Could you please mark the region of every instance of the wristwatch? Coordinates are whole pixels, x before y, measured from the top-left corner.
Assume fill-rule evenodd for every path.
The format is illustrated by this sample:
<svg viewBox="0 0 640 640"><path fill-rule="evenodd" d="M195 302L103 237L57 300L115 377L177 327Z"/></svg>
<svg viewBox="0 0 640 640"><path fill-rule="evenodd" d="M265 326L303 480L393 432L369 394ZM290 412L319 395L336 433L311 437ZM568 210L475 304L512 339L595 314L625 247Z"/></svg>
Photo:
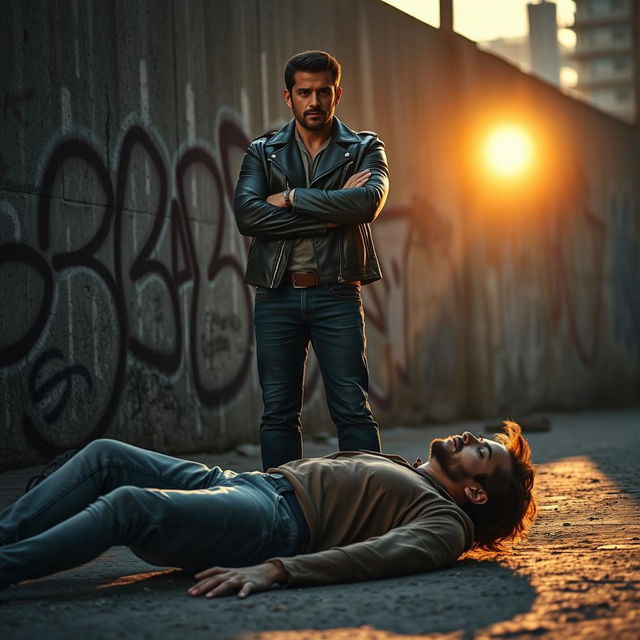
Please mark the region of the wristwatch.
<svg viewBox="0 0 640 640"><path fill-rule="evenodd" d="M287 207L292 207L292 204L290 198L291 188L287 188L283 193L284 200Z"/></svg>

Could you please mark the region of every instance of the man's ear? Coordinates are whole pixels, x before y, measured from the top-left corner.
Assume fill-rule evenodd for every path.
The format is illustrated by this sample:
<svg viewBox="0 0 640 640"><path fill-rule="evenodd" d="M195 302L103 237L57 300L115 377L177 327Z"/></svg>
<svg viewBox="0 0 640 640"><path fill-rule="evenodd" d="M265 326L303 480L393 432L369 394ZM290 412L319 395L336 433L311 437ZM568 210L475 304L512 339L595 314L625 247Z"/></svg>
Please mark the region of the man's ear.
<svg viewBox="0 0 640 640"><path fill-rule="evenodd" d="M464 492L468 500L474 504L484 504L487 502L488 498L486 491L479 485L469 485L464 488Z"/></svg>
<svg viewBox="0 0 640 640"><path fill-rule="evenodd" d="M292 107L291 96L290 90L284 89L283 94L286 104L290 107Z"/></svg>
<svg viewBox="0 0 640 640"><path fill-rule="evenodd" d="M342 86L341 88L340 86L336 88L336 96L335 105L337 106L340 102L341 97L342 93Z"/></svg>

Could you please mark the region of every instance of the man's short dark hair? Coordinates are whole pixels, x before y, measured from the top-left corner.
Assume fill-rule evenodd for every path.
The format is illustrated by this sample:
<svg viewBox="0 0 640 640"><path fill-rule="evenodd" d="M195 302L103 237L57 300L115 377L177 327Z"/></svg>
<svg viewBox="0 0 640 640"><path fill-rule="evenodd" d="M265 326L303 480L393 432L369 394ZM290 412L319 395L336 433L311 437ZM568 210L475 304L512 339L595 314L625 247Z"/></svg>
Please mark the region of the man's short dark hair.
<svg viewBox="0 0 640 640"><path fill-rule="evenodd" d="M504 421L504 432L495 436L495 440L505 446L510 455L512 463L512 471L496 470L492 475L482 474L475 477L487 493L488 499L485 504L479 505L468 503L463 507L474 523L474 548L495 552L504 550L505 542L514 541L524 536L534 519L537 510L536 499L533 493L535 470L530 462L531 450L521 432L521 427L513 421Z"/></svg>
<svg viewBox="0 0 640 640"><path fill-rule="evenodd" d="M284 76L286 88L290 93L295 82L295 73L299 71L310 72L322 72L327 71L331 73L334 86L338 88L341 78L341 66L335 57L326 52L317 50L308 50L297 54L290 58L285 67Z"/></svg>

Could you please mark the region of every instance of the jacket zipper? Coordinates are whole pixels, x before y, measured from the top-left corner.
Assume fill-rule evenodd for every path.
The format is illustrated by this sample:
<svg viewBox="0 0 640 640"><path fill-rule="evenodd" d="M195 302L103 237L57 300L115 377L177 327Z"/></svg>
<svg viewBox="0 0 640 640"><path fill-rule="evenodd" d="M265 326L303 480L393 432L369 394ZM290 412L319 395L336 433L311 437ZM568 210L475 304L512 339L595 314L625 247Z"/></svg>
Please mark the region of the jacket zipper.
<svg viewBox="0 0 640 640"><path fill-rule="evenodd" d="M369 248L364 229L362 224L358 224L358 229L363 246L364 254L364 263L366 264L369 254Z"/></svg>
<svg viewBox="0 0 640 640"><path fill-rule="evenodd" d="M339 267L338 282L340 283L344 282L343 273L343 230L341 226L338 230L339 238L338 237L339 245Z"/></svg>
<svg viewBox="0 0 640 640"><path fill-rule="evenodd" d="M280 240L280 247L277 259L275 265L274 270L270 284L270 288L273 288L278 272L278 271L284 250L286 240ZM285 190L289 189L289 182L287 177L285 177Z"/></svg>
<svg viewBox="0 0 640 640"><path fill-rule="evenodd" d="M248 261L250 257L256 241L256 237L252 237L248 251L247 257L247 261Z"/></svg>
<svg viewBox="0 0 640 640"><path fill-rule="evenodd" d="M338 283L344 283L343 268L344 259L343 256L344 230L341 226L339 229L339 266ZM349 160L343 168L341 179L339 184L342 186L344 185L346 175L350 168L353 164L353 160Z"/></svg>
<svg viewBox="0 0 640 640"><path fill-rule="evenodd" d="M280 248L277 259L275 265L273 275L270 284L270 288L273 288L278 272L279 267L284 251L286 241L281 239L280 244Z"/></svg>
<svg viewBox="0 0 640 640"><path fill-rule="evenodd" d="M369 256L370 255L372 259L376 256L373 244L371 228L368 224L365 227L365 231L364 236L368 249Z"/></svg>

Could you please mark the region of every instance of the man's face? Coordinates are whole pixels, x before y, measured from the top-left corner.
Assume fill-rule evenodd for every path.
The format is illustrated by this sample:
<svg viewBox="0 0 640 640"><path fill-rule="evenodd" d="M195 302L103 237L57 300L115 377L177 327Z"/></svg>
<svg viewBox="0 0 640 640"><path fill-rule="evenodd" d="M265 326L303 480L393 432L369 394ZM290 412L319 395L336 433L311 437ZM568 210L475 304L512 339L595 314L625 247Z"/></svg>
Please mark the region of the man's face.
<svg viewBox="0 0 640 640"><path fill-rule="evenodd" d="M286 88L284 93L287 104L292 108L293 114L298 123L307 130L314 131L320 130L331 122L336 108L340 101L342 89L333 84L331 72L309 72L297 71L294 76L295 81L290 93Z"/></svg>
<svg viewBox="0 0 640 640"><path fill-rule="evenodd" d="M478 475L491 475L498 467L506 471L511 469L511 457L504 446L494 441L478 438L466 430L462 435L453 435L443 439L435 439L431 442L430 451L430 464L437 464L448 477L454 482L460 482Z"/></svg>

